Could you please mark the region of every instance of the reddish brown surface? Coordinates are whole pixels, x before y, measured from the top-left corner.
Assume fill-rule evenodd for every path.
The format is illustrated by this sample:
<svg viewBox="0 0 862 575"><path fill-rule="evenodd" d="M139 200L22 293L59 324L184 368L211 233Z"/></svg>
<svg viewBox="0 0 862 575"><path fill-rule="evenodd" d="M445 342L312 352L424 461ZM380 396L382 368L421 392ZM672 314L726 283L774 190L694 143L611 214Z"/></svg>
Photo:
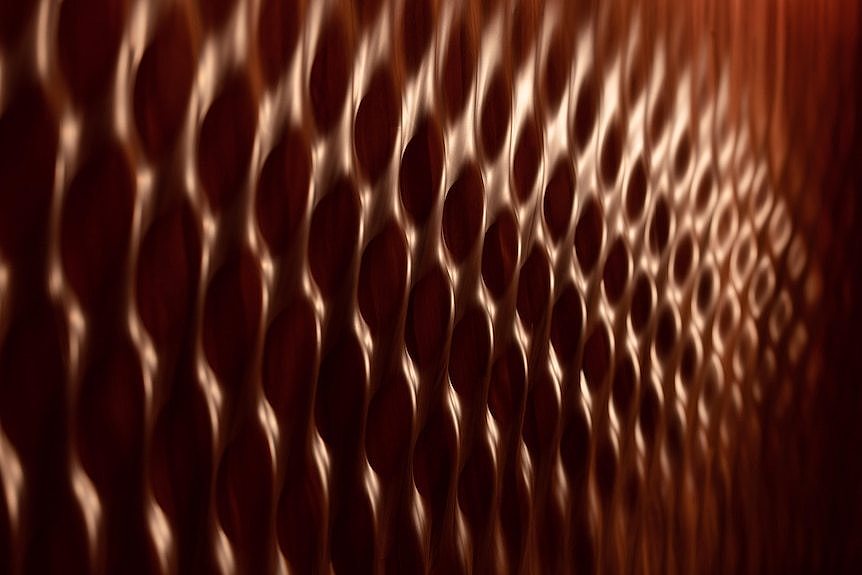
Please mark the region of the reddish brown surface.
<svg viewBox="0 0 862 575"><path fill-rule="evenodd" d="M469 255L479 239L484 212L484 195L485 191L481 173L478 167L472 162L462 167L455 181L447 192L442 217L443 238L448 249L456 263L462 263Z"/></svg>
<svg viewBox="0 0 862 575"><path fill-rule="evenodd" d="M367 179L374 183L381 177L388 166L392 155L400 117L400 97L390 68L384 65L377 68L371 78L366 94L362 99L358 107L354 129L354 145L359 166Z"/></svg>
<svg viewBox="0 0 862 575"><path fill-rule="evenodd" d="M177 8L164 15L142 57L135 80L134 95L134 115L143 148L153 161L159 162L174 146L182 126L191 92L196 55L188 19L183 9Z"/></svg>
<svg viewBox="0 0 862 575"><path fill-rule="evenodd" d="M862 449L860 181L860 9L851 2L696 6L686 2L522 0L411 0L0 1L0 573L857 573L862 565L862 469L854 455Z"/></svg>

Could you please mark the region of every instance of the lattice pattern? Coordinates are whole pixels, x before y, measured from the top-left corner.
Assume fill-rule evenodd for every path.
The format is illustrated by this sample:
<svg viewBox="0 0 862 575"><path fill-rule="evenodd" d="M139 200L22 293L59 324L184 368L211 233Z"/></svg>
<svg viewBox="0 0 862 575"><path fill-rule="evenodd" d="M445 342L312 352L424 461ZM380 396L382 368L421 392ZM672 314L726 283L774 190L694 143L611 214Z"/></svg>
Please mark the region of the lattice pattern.
<svg viewBox="0 0 862 575"><path fill-rule="evenodd" d="M736 572L757 567L747 476L757 473L762 402L775 418L787 413L801 382L818 379L820 364L808 344L824 283L800 214L801 187L774 176L768 150L753 141L747 114L735 109L729 54L704 39L685 44L683 17L663 27L636 3L599 8L558 2L358 2L48 0L2 4L0 78L0 396L0 571L224 572L564 572Z"/></svg>

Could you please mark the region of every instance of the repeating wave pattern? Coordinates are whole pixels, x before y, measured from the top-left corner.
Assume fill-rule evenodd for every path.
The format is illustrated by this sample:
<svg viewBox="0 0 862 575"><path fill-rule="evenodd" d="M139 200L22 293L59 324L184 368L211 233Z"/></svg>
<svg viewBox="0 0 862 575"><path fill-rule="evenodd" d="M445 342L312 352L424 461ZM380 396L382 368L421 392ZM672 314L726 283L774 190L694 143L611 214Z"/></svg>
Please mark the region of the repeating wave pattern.
<svg viewBox="0 0 862 575"><path fill-rule="evenodd" d="M862 565L862 486L860 429L860 277L858 84L860 8L853 3L494 0L0 0L0 569L0 573L355 573L739 573L850 572Z"/></svg>

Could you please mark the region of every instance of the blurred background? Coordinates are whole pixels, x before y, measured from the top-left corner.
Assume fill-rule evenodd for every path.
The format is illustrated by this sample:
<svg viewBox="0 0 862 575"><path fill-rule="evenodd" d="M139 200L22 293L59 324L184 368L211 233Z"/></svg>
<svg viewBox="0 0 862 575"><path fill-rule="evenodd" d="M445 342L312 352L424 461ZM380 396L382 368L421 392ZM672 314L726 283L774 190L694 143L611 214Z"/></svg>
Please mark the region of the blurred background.
<svg viewBox="0 0 862 575"><path fill-rule="evenodd" d="M700 0L0 0L0 573L390 573L857 573L862 571L862 245L862 123L859 116L862 6L848 1Z"/></svg>

